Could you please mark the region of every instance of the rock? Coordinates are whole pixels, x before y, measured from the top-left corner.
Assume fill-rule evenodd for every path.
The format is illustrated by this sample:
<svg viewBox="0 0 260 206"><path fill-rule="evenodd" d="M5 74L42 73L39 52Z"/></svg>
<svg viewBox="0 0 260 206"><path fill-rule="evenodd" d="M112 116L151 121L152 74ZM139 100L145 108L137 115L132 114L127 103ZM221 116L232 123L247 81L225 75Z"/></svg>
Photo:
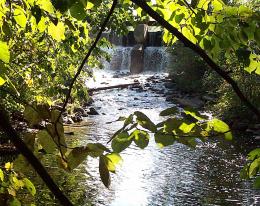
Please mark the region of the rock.
<svg viewBox="0 0 260 206"><path fill-rule="evenodd" d="M138 100L137 96L136 98L135 96L134 100Z"/></svg>
<svg viewBox="0 0 260 206"><path fill-rule="evenodd" d="M81 122L83 119L80 113L76 113L70 118L75 122Z"/></svg>
<svg viewBox="0 0 260 206"><path fill-rule="evenodd" d="M95 108L91 107L89 108L89 112L87 112L87 114L92 115L99 115L99 114L96 110Z"/></svg>
<svg viewBox="0 0 260 206"><path fill-rule="evenodd" d="M76 107L73 109L73 113L79 113L84 114L85 112L86 111L82 108L80 107Z"/></svg>
<svg viewBox="0 0 260 206"><path fill-rule="evenodd" d="M64 132L65 135L74 135L74 132Z"/></svg>
<svg viewBox="0 0 260 206"><path fill-rule="evenodd" d="M205 95L201 97L202 100L207 101L213 101L216 99L214 97L207 95Z"/></svg>
<svg viewBox="0 0 260 206"><path fill-rule="evenodd" d="M80 116L85 117L87 117L89 115L85 112Z"/></svg>
<svg viewBox="0 0 260 206"><path fill-rule="evenodd" d="M174 95L167 95L165 99L167 101L173 101L174 97Z"/></svg>
<svg viewBox="0 0 260 206"><path fill-rule="evenodd" d="M144 44L147 38L148 32L148 25L144 24L141 24L137 25L137 26L134 31L134 37L137 43L142 44Z"/></svg>
<svg viewBox="0 0 260 206"><path fill-rule="evenodd" d="M73 124L74 122L71 117L65 117L64 119L63 117L63 122L66 124Z"/></svg>
<svg viewBox="0 0 260 206"><path fill-rule="evenodd" d="M93 98L89 97L89 99L88 100L84 102L83 106L85 107L90 106L92 105L94 101Z"/></svg>
<svg viewBox="0 0 260 206"><path fill-rule="evenodd" d="M137 74L142 72L144 68L144 49L143 45L139 44L137 45L135 45L131 51L131 55L130 72L133 74Z"/></svg>
<svg viewBox="0 0 260 206"><path fill-rule="evenodd" d="M254 139L256 140L260 140L260 136L255 136Z"/></svg>
<svg viewBox="0 0 260 206"><path fill-rule="evenodd" d="M198 109L199 108L203 106L204 102L198 98L196 97L192 98L174 98L173 100L177 103L184 107L190 107Z"/></svg>
<svg viewBox="0 0 260 206"><path fill-rule="evenodd" d="M171 89L176 87L176 84L171 82L167 82L164 84L165 88Z"/></svg>

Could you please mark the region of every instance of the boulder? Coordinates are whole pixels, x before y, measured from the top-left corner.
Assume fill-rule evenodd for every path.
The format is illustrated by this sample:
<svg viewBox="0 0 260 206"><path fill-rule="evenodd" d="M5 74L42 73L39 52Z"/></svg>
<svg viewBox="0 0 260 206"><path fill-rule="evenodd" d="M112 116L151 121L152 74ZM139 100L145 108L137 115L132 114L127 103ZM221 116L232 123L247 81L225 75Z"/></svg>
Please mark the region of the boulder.
<svg viewBox="0 0 260 206"><path fill-rule="evenodd" d="M131 51L131 55L130 72L133 74L137 74L142 72L144 68L144 49L143 45L139 44L135 45Z"/></svg>
<svg viewBox="0 0 260 206"><path fill-rule="evenodd" d="M148 25L144 24L141 24L137 25L137 26L134 31L134 37L137 43L140 44L144 44L147 38L148 34Z"/></svg>
<svg viewBox="0 0 260 206"><path fill-rule="evenodd" d="M80 113L76 113L71 117L74 122L81 122L83 119Z"/></svg>
<svg viewBox="0 0 260 206"><path fill-rule="evenodd" d="M87 112L87 114L92 115L99 115L99 114L96 110L95 108L91 107L89 108L89 112Z"/></svg>
<svg viewBox="0 0 260 206"><path fill-rule="evenodd" d="M197 109L203 106L204 104L204 102L198 98L196 97L192 98L174 98L174 101L184 107L191 107Z"/></svg>
<svg viewBox="0 0 260 206"><path fill-rule="evenodd" d="M79 113L84 114L85 112L83 108L79 107L75 107L73 110L73 113Z"/></svg>

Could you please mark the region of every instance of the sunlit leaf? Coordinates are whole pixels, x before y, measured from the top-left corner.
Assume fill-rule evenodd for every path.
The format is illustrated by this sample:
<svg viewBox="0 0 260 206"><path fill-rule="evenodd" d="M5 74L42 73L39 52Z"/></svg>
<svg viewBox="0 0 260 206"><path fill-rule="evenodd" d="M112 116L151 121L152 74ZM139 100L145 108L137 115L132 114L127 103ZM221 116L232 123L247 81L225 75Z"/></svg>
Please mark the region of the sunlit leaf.
<svg viewBox="0 0 260 206"><path fill-rule="evenodd" d="M25 186L30 193L30 194L34 196L36 193L36 189L33 183L27 178L23 178L23 183L24 181Z"/></svg>
<svg viewBox="0 0 260 206"><path fill-rule="evenodd" d="M112 144L111 145L114 152L119 153L121 152L128 147L129 147L133 140L133 138L129 136L130 135L126 132L124 132L119 134L112 140Z"/></svg>
<svg viewBox="0 0 260 206"><path fill-rule="evenodd" d="M249 175L249 177L251 177L255 176L258 171L260 168L260 158L255 159L251 164L250 164L248 173Z"/></svg>
<svg viewBox="0 0 260 206"><path fill-rule="evenodd" d="M8 45L6 42L0 41L0 60L1 60L6 63L9 63L10 59L10 53Z"/></svg>
<svg viewBox="0 0 260 206"><path fill-rule="evenodd" d="M50 14L54 13L54 8L51 2L51 0L37 0L36 3L40 8L48 12L48 13L52 13Z"/></svg>
<svg viewBox="0 0 260 206"><path fill-rule="evenodd" d="M210 127L213 127L214 131L219 132L224 134L226 140L232 140L233 136L232 138L232 132L231 134L230 129L228 125L224 122L218 119L213 119L208 123L212 126Z"/></svg>
<svg viewBox="0 0 260 206"><path fill-rule="evenodd" d="M131 135L132 136L134 136L134 141L137 146L142 149L144 149L146 146L147 148L147 146L149 142L149 134L145 131L140 130L136 129L138 130L133 131Z"/></svg>
<svg viewBox="0 0 260 206"><path fill-rule="evenodd" d="M179 129L183 131L183 133L188 133L194 128L195 124L195 123L190 124L186 124L184 121L180 126Z"/></svg>
<svg viewBox="0 0 260 206"><path fill-rule="evenodd" d="M14 18L16 22L20 27L25 28L27 20L27 18L25 14L23 9L20 7L18 7L14 10L13 15L14 13Z"/></svg>
<svg viewBox="0 0 260 206"><path fill-rule="evenodd" d="M4 181L4 174L2 169L0 167L0 180L3 181Z"/></svg>
<svg viewBox="0 0 260 206"><path fill-rule="evenodd" d="M0 78L0 86L2 86L6 81L1 77Z"/></svg>
<svg viewBox="0 0 260 206"><path fill-rule="evenodd" d="M253 160L260 157L260 148L257 148L253 150L248 154L248 160L254 161Z"/></svg>
<svg viewBox="0 0 260 206"><path fill-rule="evenodd" d="M48 27L48 33L51 37L59 42L65 39L65 27L63 23L62 22L58 22L57 26L56 26L51 22L49 26Z"/></svg>

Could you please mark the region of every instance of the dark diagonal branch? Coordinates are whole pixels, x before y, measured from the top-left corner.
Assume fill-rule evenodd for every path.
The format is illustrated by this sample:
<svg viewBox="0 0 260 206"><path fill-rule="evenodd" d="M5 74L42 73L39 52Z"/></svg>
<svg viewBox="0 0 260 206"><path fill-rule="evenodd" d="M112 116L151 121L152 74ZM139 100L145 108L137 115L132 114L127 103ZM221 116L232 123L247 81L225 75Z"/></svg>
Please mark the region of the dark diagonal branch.
<svg viewBox="0 0 260 206"><path fill-rule="evenodd" d="M0 127L3 132L7 135L15 146L28 161L39 175L58 200L59 200L62 205L71 206L73 206L71 202L68 199L62 192L50 176L44 167L41 163L33 153L27 146L19 136L17 132L13 129L7 116L7 112L2 108L0 108Z"/></svg>
<svg viewBox="0 0 260 206"><path fill-rule="evenodd" d="M258 119L260 119L260 112L245 96L240 89L237 84L228 74L228 73L221 69L220 66L215 63L207 54L202 48L197 45L193 43L174 27L169 23L155 11L143 0L130 0L134 3L140 7L151 17L155 20L163 27L166 29L175 36L187 47L188 47L198 54L211 68L231 85L233 89L236 94L240 99L253 113L257 115Z"/></svg>
<svg viewBox="0 0 260 206"><path fill-rule="evenodd" d="M117 4L117 0L114 0L109 12L106 18L102 24L98 34L97 35L94 42L90 48L88 52L83 60L71 82L69 86L69 90L67 94L62 108L62 112L64 111L68 103L74 84L76 81L88 59L92 52L95 48L97 44L100 39L102 34L106 27L109 20L112 15Z"/></svg>
<svg viewBox="0 0 260 206"><path fill-rule="evenodd" d="M74 85L76 81L79 76L92 52L96 47L97 44L100 39L102 34L106 27L115 9L117 4L117 0L113 0L113 3L108 14L105 19L101 26L101 27L95 39L95 40L88 51L86 55L82 61L78 69L69 86L69 90L64 101L61 111L58 117L54 123L55 127L55 132L58 138L58 146L62 159L66 161L62 152L60 144L60 138L61 140L58 130L58 123L61 117L62 113L63 112L64 112L68 103Z"/></svg>

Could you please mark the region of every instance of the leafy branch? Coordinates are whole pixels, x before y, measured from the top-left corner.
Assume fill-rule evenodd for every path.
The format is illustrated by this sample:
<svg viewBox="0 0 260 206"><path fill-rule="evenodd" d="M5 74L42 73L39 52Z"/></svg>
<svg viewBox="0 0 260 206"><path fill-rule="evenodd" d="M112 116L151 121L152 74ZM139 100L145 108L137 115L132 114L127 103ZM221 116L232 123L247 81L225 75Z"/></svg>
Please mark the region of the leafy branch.
<svg viewBox="0 0 260 206"><path fill-rule="evenodd" d="M260 119L260 112L246 97L240 89L236 82L229 76L227 72L222 69L219 65L215 63L213 59L209 57L209 56L202 48L197 45L193 43L174 27L162 17L155 11L143 0L130 0L134 3L143 9L147 14L158 22L161 26L165 28L175 36L187 47L188 47L198 54L208 65L230 85L232 86L233 90L240 99L253 113L257 115L258 119Z"/></svg>

